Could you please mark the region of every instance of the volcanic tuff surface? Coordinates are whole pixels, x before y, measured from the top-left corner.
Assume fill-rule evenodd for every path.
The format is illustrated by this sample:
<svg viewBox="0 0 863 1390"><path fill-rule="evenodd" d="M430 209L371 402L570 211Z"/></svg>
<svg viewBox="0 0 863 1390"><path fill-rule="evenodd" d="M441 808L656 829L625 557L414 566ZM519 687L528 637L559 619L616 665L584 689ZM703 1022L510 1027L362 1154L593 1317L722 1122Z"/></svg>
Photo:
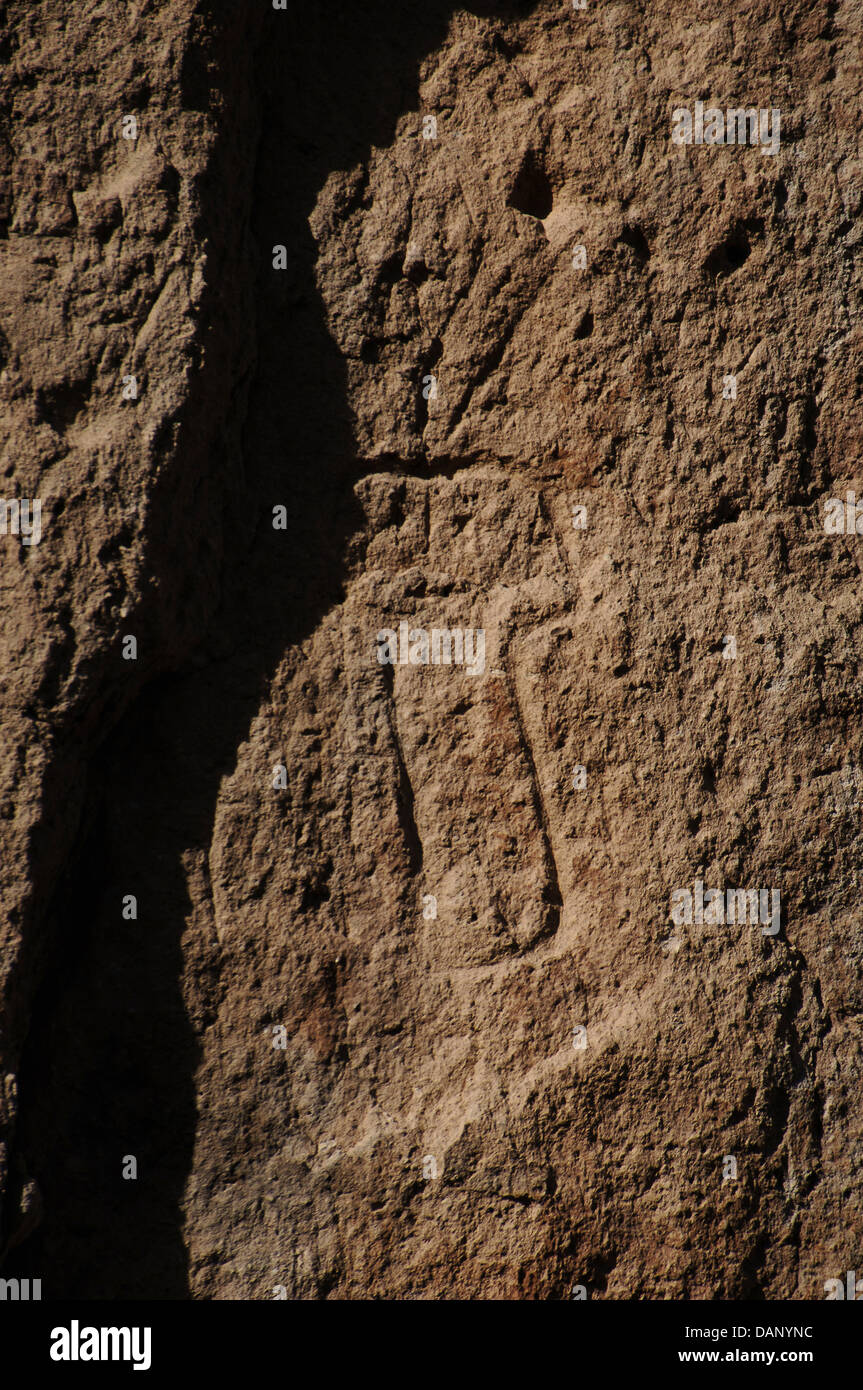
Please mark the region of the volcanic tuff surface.
<svg viewBox="0 0 863 1390"><path fill-rule="evenodd" d="M860 1257L863 1152L859 1101L863 1012L860 537L824 531L825 499L862 491L860 9L855 3L597 3L316 6L173 4L9 0L2 7L0 325L4 497L43 499L42 542L2 535L2 1062L0 1102L3 1273L42 1276L45 1297L294 1298L565 1298L580 1284L592 1298L815 1298ZM781 110L781 148L673 145L671 111L696 102ZM379 663L377 633L401 624L485 632L485 667ZM781 927L670 921L672 892L707 887L780 890Z"/></svg>

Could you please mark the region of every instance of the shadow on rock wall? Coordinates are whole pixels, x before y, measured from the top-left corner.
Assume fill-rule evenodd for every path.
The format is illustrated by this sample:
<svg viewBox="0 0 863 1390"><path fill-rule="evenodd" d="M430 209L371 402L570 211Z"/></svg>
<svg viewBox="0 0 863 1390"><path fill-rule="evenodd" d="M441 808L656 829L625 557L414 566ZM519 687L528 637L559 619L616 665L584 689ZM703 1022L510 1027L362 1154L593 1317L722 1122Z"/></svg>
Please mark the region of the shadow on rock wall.
<svg viewBox="0 0 863 1390"><path fill-rule="evenodd" d="M207 933L213 923L196 919L187 884L198 873L207 898L207 858L221 778L230 772L285 649L304 640L342 595L345 544L362 522L351 491L358 474L342 361L328 333L315 283L316 250L307 220L329 171L349 168L368 157L369 146L390 144L398 115L417 106L417 65L442 42L455 5L428 0L420 6L303 6L300 19L290 12L265 15L256 66L260 125L251 221L253 267L237 266L236 275L256 274L257 368L249 393L241 450L243 475L226 482L221 594L215 619L176 669L151 681L103 742L89 769L87 801L77 844L49 913L43 980L34 1004L20 1076L21 1112L15 1159L18 1187L35 1176L43 1194L45 1218L8 1256L4 1275L42 1277L44 1298L188 1298L182 1203L196 1136L197 1039L215 1015L220 990L216 950L196 987L199 1015L190 1019L183 993L184 931ZM198 543L214 508L212 477L189 496L173 473L156 499L149 532L153 569L181 604L195 592L196 577L159 547L182 507L183 531ZM231 202L237 191L214 179L203 189L202 237L248 213ZM203 58L191 52L184 73L187 101L199 105L207 100ZM476 14L524 14L533 5L469 7ZM288 508L288 538L272 529L272 507ZM288 272L272 270L272 246L287 246ZM211 285L211 321L231 298ZM122 916L127 894L137 898L137 919ZM123 1180L131 1157L137 1161L137 1181Z"/></svg>

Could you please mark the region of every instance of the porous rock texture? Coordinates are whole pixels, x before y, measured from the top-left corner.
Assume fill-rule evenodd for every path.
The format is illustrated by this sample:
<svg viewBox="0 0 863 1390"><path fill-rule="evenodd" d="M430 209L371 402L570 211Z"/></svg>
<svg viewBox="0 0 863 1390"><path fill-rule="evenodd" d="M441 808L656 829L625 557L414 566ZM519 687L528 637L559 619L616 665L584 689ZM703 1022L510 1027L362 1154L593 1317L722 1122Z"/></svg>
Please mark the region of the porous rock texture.
<svg viewBox="0 0 863 1390"><path fill-rule="evenodd" d="M44 499L41 544L2 535L2 1222L3 1272L43 1278L44 1297L315 1298L813 1298L861 1259L863 948L858 867L861 846L860 537L824 531L825 500L862 490L860 9L854 2L629 3L292 5L5 3L0 106L4 210L0 257L4 496ZM781 148L673 144L672 111L696 103L781 110ZM779 891L781 924L672 922L672 894L695 886ZM484 666L380 663L378 633L483 630Z"/></svg>

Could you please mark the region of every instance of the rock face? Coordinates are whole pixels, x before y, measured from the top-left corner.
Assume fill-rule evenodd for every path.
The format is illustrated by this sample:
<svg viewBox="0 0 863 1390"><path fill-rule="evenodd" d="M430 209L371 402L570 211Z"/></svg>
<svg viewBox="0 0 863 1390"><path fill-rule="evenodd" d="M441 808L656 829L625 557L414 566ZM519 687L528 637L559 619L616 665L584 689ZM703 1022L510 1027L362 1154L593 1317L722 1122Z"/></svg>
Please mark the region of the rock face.
<svg viewBox="0 0 863 1390"><path fill-rule="evenodd" d="M2 535L2 1094L0 1098L3 1273L42 1277L45 1297L288 1298L814 1298L858 1261L863 1222L861 824L860 535L832 530L828 500L862 492L860 7L764 2L685 15L675 4L488 4L276 9L269 4L81 6L6 4L0 97L4 499L41 499L41 539ZM764 111L758 144L694 142L714 109Z"/></svg>

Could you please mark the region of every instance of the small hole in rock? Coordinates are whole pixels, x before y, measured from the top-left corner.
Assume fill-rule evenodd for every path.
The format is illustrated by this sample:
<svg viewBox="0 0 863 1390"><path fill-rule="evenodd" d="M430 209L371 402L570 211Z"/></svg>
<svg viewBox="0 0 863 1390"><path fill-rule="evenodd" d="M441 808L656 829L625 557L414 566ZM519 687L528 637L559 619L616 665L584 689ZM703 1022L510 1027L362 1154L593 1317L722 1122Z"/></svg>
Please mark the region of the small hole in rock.
<svg viewBox="0 0 863 1390"><path fill-rule="evenodd" d="M619 239L632 248L639 260L646 261L650 258L650 248L643 232L639 226L625 226Z"/></svg>
<svg viewBox="0 0 863 1390"><path fill-rule="evenodd" d="M377 278L379 284L396 284L402 277L402 257L396 253L387 257L378 267Z"/></svg>
<svg viewBox="0 0 863 1390"><path fill-rule="evenodd" d="M547 175L533 152L529 152L525 157L508 200L508 205L529 216L542 220L550 214L553 204L552 188Z"/></svg>
<svg viewBox="0 0 863 1390"><path fill-rule="evenodd" d="M710 253L705 263L705 270L714 278L729 274L743 265L748 257L751 249L747 237L742 234L729 237Z"/></svg>

